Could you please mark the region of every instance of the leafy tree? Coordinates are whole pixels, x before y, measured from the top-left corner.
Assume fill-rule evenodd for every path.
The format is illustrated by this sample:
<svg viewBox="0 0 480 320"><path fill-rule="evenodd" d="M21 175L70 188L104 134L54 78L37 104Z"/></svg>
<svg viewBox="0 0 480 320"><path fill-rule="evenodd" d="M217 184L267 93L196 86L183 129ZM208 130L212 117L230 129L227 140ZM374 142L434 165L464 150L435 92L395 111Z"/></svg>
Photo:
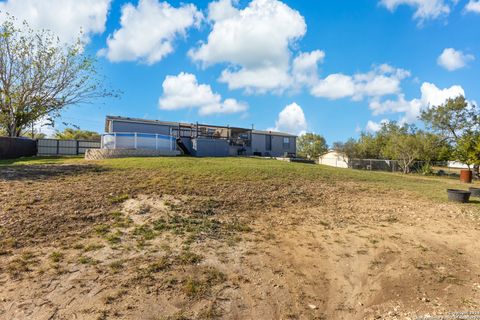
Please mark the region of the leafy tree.
<svg viewBox="0 0 480 320"><path fill-rule="evenodd" d="M410 173L410 168L414 161L420 157L422 146L420 139L420 136L414 126L405 125L401 126L394 122L387 123L389 124L384 124L378 135L384 139L385 143L380 153L387 159L397 160L404 173Z"/></svg>
<svg viewBox="0 0 480 320"><path fill-rule="evenodd" d="M438 106L434 106L421 113L421 118L429 127L443 136L449 141L454 143L454 150L453 154L457 160L467 164L469 167L473 164L477 164L478 160L473 156L471 150L475 149L474 145L479 142L475 140L478 136L478 132L480 124L480 116L476 107L468 103L463 96L458 96L457 98L449 99L443 104Z"/></svg>
<svg viewBox="0 0 480 320"><path fill-rule="evenodd" d="M360 158L359 154L358 145L357 141L352 138L351 138L344 143L342 142L336 142L332 145L332 149L346 158L350 160L351 159L355 159Z"/></svg>
<svg viewBox="0 0 480 320"><path fill-rule="evenodd" d="M458 159L464 163L471 165L475 165L478 169L478 165L480 165L480 132L476 131L469 130L464 132L461 137L457 140L457 144L453 154L457 160Z"/></svg>
<svg viewBox="0 0 480 320"><path fill-rule="evenodd" d="M471 106L462 95L457 97L448 99L444 104L438 106L434 106L422 112L420 119L424 121L430 128L455 141L459 139L466 130L471 130L480 124L480 119L476 106Z"/></svg>
<svg viewBox="0 0 480 320"><path fill-rule="evenodd" d="M94 59L86 55L83 49L83 43L79 41L72 45L63 45L55 35L48 31L33 31L25 21L22 28L15 27L15 19L11 16L0 25L0 127L4 129L9 136L13 137L20 136L23 130L43 118L52 123L64 108L70 105L91 102L97 98L114 96L115 94L103 88L102 84L97 75Z"/></svg>
<svg viewBox="0 0 480 320"><path fill-rule="evenodd" d="M346 156L349 160L354 159L389 159L398 161L404 173L409 173L412 165L414 161L426 161L428 168L432 161L447 160L451 159L452 147L445 137L439 134L419 130L413 125L404 124L400 125L395 122L384 123L379 132L373 133L362 133L358 139L349 139L346 143L336 142L333 146L334 150Z"/></svg>
<svg viewBox="0 0 480 320"><path fill-rule="evenodd" d="M433 161L446 161L452 159L452 147L445 138L438 134L422 131L418 131L417 134L421 149L419 158L418 159L426 162L429 164Z"/></svg>
<svg viewBox="0 0 480 320"><path fill-rule="evenodd" d="M46 138L46 134L42 133L34 133L33 139L42 139Z"/></svg>
<svg viewBox="0 0 480 320"><path fill-rule="evenodd" d="M401 126L394 121L384 125L377 135L377 138L383 146L381 152L383 158L388 159L397 160L404 173L409 173L412 165L415 161L425 161L428 167L432 161L439 160L449 160L451 153L451 148L445 138L437 134L419 130L413 125L405 124Z"/></svg>
<svg viewBox="0 0 480 320"><path fill-rule="evenodd" d="M100 134L96 132L77 129L75 128L65 128L63 132L61 132L57 131L55 135L56 140L57 139L64 140L100 140Z"/></svg>
<svg viewBox="0 0 480 320"><path fill-rule="evenodd" d="M380 147L377 143L376 139L374 135L369 133L361 133L360 137L357 143L357 149L359 158L368 159L375 159L379 158L380 151Z"/></svg>
<svg viewBox="0 0 480 320"><path fill-rule="evenodd" d="M302 157L313 159L317 159L321 155L328 151L328 147L324 138L320 135L312 133L307 133L300 136L297 141L297 154Z"/></svg>

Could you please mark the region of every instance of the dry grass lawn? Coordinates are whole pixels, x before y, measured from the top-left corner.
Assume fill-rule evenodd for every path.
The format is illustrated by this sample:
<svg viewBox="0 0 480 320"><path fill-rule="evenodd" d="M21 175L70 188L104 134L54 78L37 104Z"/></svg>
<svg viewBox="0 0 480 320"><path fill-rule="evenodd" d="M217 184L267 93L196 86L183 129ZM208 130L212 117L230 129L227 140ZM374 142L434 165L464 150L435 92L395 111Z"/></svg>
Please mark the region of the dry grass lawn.
<svg viewBox="0 0 480 320"><path fill-rule="evenodd" d="M450 312L480 312L480 201L463 205L446 202L446 188L467 187L452 179L357 171L260 159L200 159L180 158L120 159L98 162L87 162L78 158L56 158L0 162L0 319L413 319L426 315L446 315Z"/></svg>

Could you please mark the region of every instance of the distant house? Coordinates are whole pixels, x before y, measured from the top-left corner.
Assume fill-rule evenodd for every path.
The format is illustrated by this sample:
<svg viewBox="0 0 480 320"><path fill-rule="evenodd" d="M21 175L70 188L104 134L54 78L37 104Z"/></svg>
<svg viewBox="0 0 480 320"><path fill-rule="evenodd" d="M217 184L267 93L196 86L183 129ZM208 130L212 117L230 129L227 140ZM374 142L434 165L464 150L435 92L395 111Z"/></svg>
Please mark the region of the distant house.
<svg viewBox="0 0 480 320"><path fill-rule="evenodd" d="M448 166L449 168L462 169L467 169L469 168L468 165L465 164L460 162L454 161L448 161Z"/></svg>
<svg viewBox="0 0 480 320"><path fill-rule="evenodd" d="M105 133L102 140L102 148L111 149L152 149L167 148L180 150L185 154L196 156L220 157L245 155L249 156L254 155L272 157L281 157L287 154L296 155L296 136L286 133L270 131L263 131L236 127L211 125L195 123L187 123L140 119L114 116L106 116Z"/></svg>
<svg viewBox="0 0 480 320"><path fill-rule="evenodd" d="M331 150L325 154L320 156L319 159L319 164L321 164L336 167L344 168L348 168L348 158L344 155L337 152L333 150Z"/></svg>

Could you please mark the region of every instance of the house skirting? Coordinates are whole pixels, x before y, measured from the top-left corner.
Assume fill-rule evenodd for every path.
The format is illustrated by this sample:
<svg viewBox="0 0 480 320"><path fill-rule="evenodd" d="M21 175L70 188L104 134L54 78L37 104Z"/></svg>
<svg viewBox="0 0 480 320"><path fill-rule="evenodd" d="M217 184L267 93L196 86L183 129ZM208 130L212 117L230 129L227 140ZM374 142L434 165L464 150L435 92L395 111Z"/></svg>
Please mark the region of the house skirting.
<svg viewBox="0 0 480 320"><path fill-rule="evenodd" d="M138 157L150 157L171 156L175 156L180 154L180 152L176 150L168 151L170 150L160 150L138 149L87 149L85 155L85 160L97 160L115 158Z"/></svg>

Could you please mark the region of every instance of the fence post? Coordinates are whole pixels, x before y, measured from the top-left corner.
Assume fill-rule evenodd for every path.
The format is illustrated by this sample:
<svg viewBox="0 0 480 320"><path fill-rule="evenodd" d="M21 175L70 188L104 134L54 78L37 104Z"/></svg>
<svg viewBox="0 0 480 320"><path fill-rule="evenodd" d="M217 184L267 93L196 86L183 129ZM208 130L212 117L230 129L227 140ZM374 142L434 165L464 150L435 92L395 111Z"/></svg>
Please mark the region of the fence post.
<svg viewBox="0 0 480 320"><path fill-rule="evenodd" d="M56 143L56 155L59 155L59 142L60 142L57 138Z"/></svg>
<svg viewBox="0 0 480 320"><path fill-rule="evenodd" d="M134 149L137 149L137 134L135 131L134 136Z"/></svg>
<svg viewBox="0 0 480 320"><path fill-rule="evenodd" d="M79 142L81 141L77 140L76 141L76 155L79 155Z"/></svg>

